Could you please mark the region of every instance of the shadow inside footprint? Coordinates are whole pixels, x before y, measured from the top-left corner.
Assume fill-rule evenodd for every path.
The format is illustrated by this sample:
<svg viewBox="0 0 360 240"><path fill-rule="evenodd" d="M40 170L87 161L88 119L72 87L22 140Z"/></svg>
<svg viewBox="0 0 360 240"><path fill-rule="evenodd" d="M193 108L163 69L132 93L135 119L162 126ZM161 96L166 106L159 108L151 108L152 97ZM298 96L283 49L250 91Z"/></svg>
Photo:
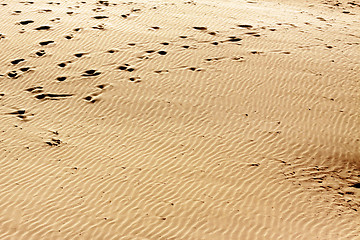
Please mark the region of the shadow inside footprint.
<svg viewBox="0 0 360 240"><path fill-rule="evenodd" d="M49 40L51 41L45 41L38 43L42 46L48 45L55 42L53 41Z"/></svg>
<svg viewBox="0 0 360 240"><path fill-rule="evenodd" d="M250 28L254 27L251 25L245 24L242 24L238 25L238 27L245 28Z"/></svg>
<svg viewBox="0 0 360 240"><path fill-rule="evenodd" d="M44 93L46 94L40 94L35 96L35 98L40 99L58 100L60 100L60 99L73 96L73 94L58 94L46 93L48 94Z"/></svg>
<svg viewBox="0 0 360 240"><path fill-rule="evenodd" d="M65 81L66 79L66 77L57 77L57 80L60 81Z"/></svg>
<svg viewBox="0 0 360 240"><path fill-rule="evenodd" d="M42 56L46 54L45 50L40 50L34 54L38 55L36 56Z"/></svg>
<svg viewBox="0 0 360 240"><path fill-rule="evenodd" d="M41 26L34 29L35 30L48 30L52 27L50 26Z"/></svg>
<svg viewBox="0 0 360 240"><path fill-rule="evenodd" d="M26 25L31 23L35 23L34 22L33 20L25 20L18 22L22 25Z"/></svg>
<svg viewBox="0 0 360 240"><path fill-rule="evenodd" d="M92 18L97 19L101 19L110 18L107 16L95 16Z"/></svg>
<svg viewBox="0 0 360 240"><path fill-rule="evenodd" d="M14 65L15 65L23 61L25 61L25 59L17 59L10 62Z"/></svg>
<svg viewBox="0 0 360 240"><path fill-rule="evenodd" d="M196 30L203 30L201 31L207 30L207 27L192 27Z"/></svg>
<svg viewBox="0 0 360 240"><path fill-rule="evenodd" d="M77 53L73 55L77 57L79 58L86 54L87 53Z"/></svg>
<svg viewBox="0 0 360 240"><path fill-rule="evenodd" d="M87 70L81 75L84 76L97 76L101 74L102 73L96 70Z"/></svg>

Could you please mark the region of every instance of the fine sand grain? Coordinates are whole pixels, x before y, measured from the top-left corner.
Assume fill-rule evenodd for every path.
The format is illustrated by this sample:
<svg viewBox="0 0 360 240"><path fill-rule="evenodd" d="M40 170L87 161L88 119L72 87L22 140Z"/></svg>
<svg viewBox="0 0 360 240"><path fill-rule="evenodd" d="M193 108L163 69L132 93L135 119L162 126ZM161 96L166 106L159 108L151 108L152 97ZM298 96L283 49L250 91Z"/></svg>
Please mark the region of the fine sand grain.
<svg viewBox="0 0 360 240"><path fill-rule="evenodd" d="M170 0L96 1L54 0L13 1L0 0L0 240L77 239L225 240L284 239L323 240L360 239L360 1L304 0Z"/></svg>

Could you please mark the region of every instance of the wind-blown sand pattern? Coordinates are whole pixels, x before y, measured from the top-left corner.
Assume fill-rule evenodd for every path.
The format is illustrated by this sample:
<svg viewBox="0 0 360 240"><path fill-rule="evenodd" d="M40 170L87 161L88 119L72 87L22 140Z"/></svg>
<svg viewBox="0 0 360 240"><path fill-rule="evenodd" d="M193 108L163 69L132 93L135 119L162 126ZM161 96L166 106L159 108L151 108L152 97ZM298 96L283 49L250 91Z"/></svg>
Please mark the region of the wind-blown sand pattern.
<svg viewBox="0 0 360 240"><path fill-rule="evenodd" d="M59 0L9 1L1 0L0 5L0 154L0 239L182 239L240 239L360 239L360 73L360 1L279 1L207 0L129 1Z"/></svg>

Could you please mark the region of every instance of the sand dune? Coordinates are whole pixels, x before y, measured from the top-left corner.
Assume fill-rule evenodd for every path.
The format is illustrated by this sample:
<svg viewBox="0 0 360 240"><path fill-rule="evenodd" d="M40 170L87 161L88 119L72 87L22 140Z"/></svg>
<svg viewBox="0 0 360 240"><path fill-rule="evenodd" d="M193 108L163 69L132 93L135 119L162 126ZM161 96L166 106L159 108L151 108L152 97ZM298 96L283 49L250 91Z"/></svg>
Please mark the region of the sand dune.
<svg viewBox="0 0 360 240"><path fill-rule="evenodd" d="M359 88L360 70L360 1L274 1L211 0L181 1L177 0L159 1L51 1L35 0L31 1L0 1L0 131L0 239L276 239L360 239L360 124L359 120L360 98Z"/></svg>

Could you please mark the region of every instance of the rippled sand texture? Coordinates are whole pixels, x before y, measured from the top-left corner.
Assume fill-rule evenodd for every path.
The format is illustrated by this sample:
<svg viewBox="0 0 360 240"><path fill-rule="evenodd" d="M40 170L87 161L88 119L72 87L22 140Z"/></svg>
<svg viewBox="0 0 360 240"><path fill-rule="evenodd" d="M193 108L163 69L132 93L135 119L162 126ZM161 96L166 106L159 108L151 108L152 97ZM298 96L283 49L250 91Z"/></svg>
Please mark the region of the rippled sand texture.
<svg viewBox="0 0 360 240"><path fill-rule="evenodd" d="M0 8L0 239L86 239L223 240L286 239L360 239L360 101L360 36L360 1L248 1L236 0L100 1L9 1L1 0Z"/></svg>

